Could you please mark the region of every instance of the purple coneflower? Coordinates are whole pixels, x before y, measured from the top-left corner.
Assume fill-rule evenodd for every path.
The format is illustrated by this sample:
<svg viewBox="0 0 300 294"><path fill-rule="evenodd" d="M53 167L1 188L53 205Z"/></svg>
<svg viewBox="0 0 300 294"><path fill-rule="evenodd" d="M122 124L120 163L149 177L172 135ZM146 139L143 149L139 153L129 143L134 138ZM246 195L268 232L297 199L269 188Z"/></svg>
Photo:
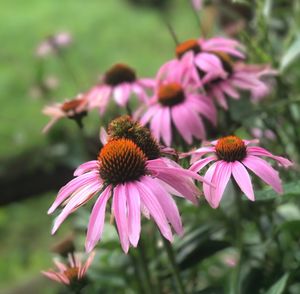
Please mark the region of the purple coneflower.
<svg viewBox="0 0 300 294"><path fill-rule="evenodd" d="M83 265L81 256L77 253L73 253L68 255L68 264L63 263L57 259L53 259L54 263L59 271L57 271L51 269L47 271L42 271L42 274L52 280L66 285L71 288L82 288L86 283L86 278L85 276L88 269L92 263L95 255L95 253L92 251Z"/></svg>
<svg viewBox="0 0 300 294"><path fill-rule="evenodd" d="M147 97L146 88L151 89L154 84L153 80L149 79L139 79L137 78L135 70L128 66L124 64L118 63L113 66L102 76L99 84L95 86L87 92L87 98L89 101L89 108L99 108L100 113L103 114L105 111L109 101L112 96L117 104L122 107L126 106L128 102L131 95L134 94L138 97L138 99L144 102L147 101Z"/></svg>
<svg viewBox="0 0 300 294"><path fill-rule="evenodd" d="M135 135L132 140L123 137L117 133L118 128L111 133L109 139L100 151L97 160L87 162L79 166L74 173L75 178L66 185L62 187L48 213L52 213L58 206L64 203L64 208L55 221L52 233L56 231L66 217L93 197L98 195L89 220L86 242L86 250L91 251L100 239L103 231L107 203L112 197L112 214L115 220L123 250L127 253L131 244L136 247L139 240L141 228L141 211L147 218L151 216L156 223L165 238L172 241L173 237L169 222L177 234L182 234L183 230L180 215L175 202L171 196L171 193L185 198L196 204L199 191L194 184L192 179L203 181L203 178L194 172L186 170L170 159L159 157L159 147L153 137L148 137L149 131L142 137L140 133ZM144 143L138 140L144 138Z"/></svg>
<svg viewBox="0 0 300 294"><path fill-rule="evenodd" d="M227 136L215 141L211 142L211 146L202 147L187 154L192 155L192 165L189 170L198 172L204 168L209 163L214 162L208 169L204 177L207 182L212 182L212 187L204 183L203 186L204 194L206 199L213 208L218 207L229 179L233 176L235 181L242 191L251 201L255 200L252 184L249 173L247 169L251 171L274 189L279 195L283 192L280 178L278 172L271 167L261 156L270 158L275 160L281 165L285 167L292 165L292 162L282 157L273 155L264 148L256 146L249 145L258 141L255 140L251 141L243 140L235 136ZM202 156L211 153L208 157L202 158Z"/></svg>
<svg viewBox="0 0 300 294"><path fill-rule="evenodd" d="M82 125L82 118L87 115L87 102L86 97L78 96L80 97L70 100L66 101L63 103L57 103L53 105L46 106L42 111L44 115L50 116L51 118L50 122L43 128L43 133L45 133L59 120L63 118L67 118L74 119L81 127Z"/></svg>
<svg viewBox="0 0 300 294"><path fill-rule="evenodd" d="M197 89L190 84L188 75L186 75L185 68L182 66L178 66L176 72L171 73L161 80L157 80L154 96L150 100L144 113L141 117L140 120L143 125L150 123L150 129L158 141L161 137L166 146L170 146L172 143L173 134L172 125L174 125L180 135L188 144L192 143L194 137L198 139L202 139L206 138L206 130L202 118L204 117L214 125L216 125L216 110L214 105L210 99L202 94L198 93Z"/></svg>

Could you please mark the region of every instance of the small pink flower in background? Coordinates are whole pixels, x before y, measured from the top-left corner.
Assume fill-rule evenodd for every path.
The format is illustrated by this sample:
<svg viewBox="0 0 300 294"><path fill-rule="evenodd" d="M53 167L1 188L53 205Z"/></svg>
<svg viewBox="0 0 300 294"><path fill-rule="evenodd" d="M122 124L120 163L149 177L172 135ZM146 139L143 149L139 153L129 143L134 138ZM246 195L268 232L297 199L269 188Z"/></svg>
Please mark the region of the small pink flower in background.
<svg viewBox="0 0 300 294"><path fill-rule="evenodd" d="M203 0L191 0L193 7L196 11L200 11L202 8L202 4L203 6L202 1Z"/></svg>
<svg viewBox="0 0 300 294"><path fill-rule="evenodd" d="M268 66L262 65L248 65L240 62L234 63L228 56L224 55L220 57L223 61L225 69L225 63L227 68L228 76L223 79L219 79L211 81L205 85L208 95L213 96L217 101L219 105L225 109L229 108L228 107L226 99L228 97L235 99L239 99L240 95L239 91L249 91L251 95L251 99L254 101L258 101L269 94L270 90L270 85L263 80L274 76L277 72Z"/></svg>
<svg viewBox="0 0 300 294"><path fill-rule="evenodd" d="M150 128L157 141L161 138L167 146L171 146L174 135L172 129L172 125L174 125L180 135L188 144L192 143L194 137L198 139L202 139L206 138L206 130L202 118L204 117L214 125L216 125L217 119L215 107L210 98L198 93L196 89L189 83L189 77L186 73L183 65L177 67L176 71L157 81L154 95L149 102L145 111L141 116L140 121L143 125L150 124Z"/></svg>
<svg viewBox="0 0 300 294"><path fill-rule="evenodd" d="M192 165L190 168L191 171L199 172L207 165L212 162L214 163L208 169L204 177L207 182L211 182L212 186L203 183L204 194L206 199L213 208L218 207L228 182L232 176L242 191L251 201L255 200L253 189L249 173L247 169L251 171L274 189L279 195L283 192L280 178L278 172L271 167L267 162L259 157L267 157L276 161L281 165L285 167L292 165L292 162L282 157L273 155L264 148L256 146L249 146L258 141L252 141L242 140L235 136L228 136L212 142L210 146L202 147L187 154L192 155ZM207 157L202 158L205 154L212 154Z"/></svg>
<svg viewBox="0 0 300 294"><path fill-rule="evenodd" d="M57 34L50 36L39 44L36 50L36 55L39 57L43 57L48 56L48 55L57 53L57 51L65 47L68 47L72 42L72 36L67 32L61 32Z"/></svg>
<svg viewBox="0 0 300 294"><path fill-rule="evenodd" d="M187 72L192 82L196 83L200 88L204 84L213 80L221 78L227 78L228 74L224 65L219 57L220 54L225 54L236 58L243 59L245 56L243 52L243 46L238 41L222 37L216 37L209 39L191 39L181 43L175 48L177 59L173 59L165 63L158 72L158 79L165 75L175 72L183 66L186 74Z"/></svg>
<svg viewBox="0 0 300 294"><path fill-rule="evenodd" d="M276 139L276 135L273 131L269 129L263 130L259 128L252 128L250 131L251 135L255 138L260 139L265 138L271 141L274 141Z"/></svg>
<svg viewBox="0 0 300 294"><path fill-rule="evenodd" d="M87 113L87 101L85 97L83 96L79 96L79 97L72 100L65 101L64 103L58 103L44 107L42 111L44 115L50 116L51 118L50 122L43 128L43 133L44 133L48 132L51 127L58 121L63 118L69 118L74 119L80 124L82 119Z"/></svg>
<svg viewBox="0 0 300 294"><path fill-rule="evenodd" d="M57 259L53 260L58 270L53 270L51 269L47 271L42 271L42 274L52 280L68 286L72 287L73 284L80 285L80 281L84 283L85 276L88 269L92 263L95 256L95 252L91 252L83 265L82 260L82 256L77 253L73 253L68 255L68 264L63 263Z"/></svg>
<svg viewBox="0 0 300 294"><path fill-rule="evenodd" d="M146 102L148 98L146 91L148 89L152 89L154 85L154 81L151 79L138 79L136 75L135 70L128 66L124 64L118 63L113 66L103 75L99 84L95 86L87 92L87 98L89 101L89 108L99 108L100 113L103 114L106 109L111 97L113 97L115 101L119 106L124 107L126 106L128 102L131 95L135 94L141 102Z"/></svg>
<svg viewBox="0 0 300 294"><path fill-rule="evenodd" d="M199 191L194 184L192 179L203 180L197 173L186 170L170 159L159 157L149 160L146 154L155 154L150 147L155 141L150 137L151 141L143 142L139 145L146 149L142 149L131 140L122 138L109 140L100 151L97 160L87 162L78 167L74 173L75 178L59 190L59 194L47 213L53 213L59 205L64 204L64 208L55 221L52 233L55 233L58 228L69 215L96 195L99 195L92 210L87 231L86 249L89 253L101 238L104 226L105 212L108 200L112 197L112 214L116 223L122 248L127 253L130 245L137 246L139 240L141 228L141 211L147 218L152 217L164 237L170 241L174 240L169 223L171 224L177 234L181 235L183 231L180 215L175 202L172 198L171 194L183 197L196 204Z"/></svg>

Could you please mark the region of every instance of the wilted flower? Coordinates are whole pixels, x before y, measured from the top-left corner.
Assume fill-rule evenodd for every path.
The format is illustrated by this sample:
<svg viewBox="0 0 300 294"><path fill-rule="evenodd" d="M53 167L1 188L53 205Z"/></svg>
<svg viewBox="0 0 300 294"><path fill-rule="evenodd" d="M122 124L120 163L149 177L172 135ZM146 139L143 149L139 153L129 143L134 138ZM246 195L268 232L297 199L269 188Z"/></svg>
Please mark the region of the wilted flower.
<svg viewBox="0 0 300 294"><path fill-rule="evenodd" d="M191 171L199 172L209 163L214 162L208 169L204 177L207 182L211 182L213 186L210 186L205 183L203 184L204 194L206 199L213 208L218 207L228 182L232 175L237 184L245 195L253 202L255 198L248 169L255 174L274 189L279 195L283 192L280 178L278 172L271 167L267 162L259 157L267 157L275 160L284 167L292 166L292 162L282 157L273 155L264 148L256 146L249 145L258 141L251 141L243 140L235 136L227 136L215 141L211 142L211 146L206 146L190 152L187 154L192 155L192 161L193 165L190 168ZM203 158L201 156L212 153L210 156Z"/></svg>
<svg viewBox="0 0 300 294"><path fill-rule="evenodd" d="M87 115L87 102L86 97L82 96L79 96L79 97L72 100L65 101L64 103L56 103L56 104L44 107L43 111L43 114L50 116L51 118L50 122L43 128L43 133L45 133L59 120L66 117L72 119L73 119L80 125L78 126L82 126L82 118Z"/></svg>
<svg viewBox="0 0 300 294"><path fill-rule="evenodd" d="M89 102L89 108L99 108L100 113L103 114L105 111L109 101L112 96L117 104L123 107L127 105L129 99L132 94L136 95L140 101L147 102L147 96L146 89L150 89L153 88L154 82L150 79L139 79L137 78L135 70L128 66L124 64L118 63L113 66L102 76L99 84L95 86L87 92L87 98Z"/></svg>
<svg viewBox="0 0 300 294"><path fill-rule="evenodd" d="M182 65L177 67L176 73L171 73L161 80L157 80L154 96L151 99L147 105L145 112L141 117L140 120L143 125L150 123L150 128L153 134L158 140L162 139L167 146L171 146L173 137L172 130L172 126L173 124L181 136L188 144L192 143L194 137L198 139L202 139L206 138L206 130L202 118L204 117L214 125L216 125L216 110L214 105L210 99L202 94L198 93L198 91L190 85L188 76L185 73L185 69Z"/></svg>
<svg viewBox="0 0 300 294"><path fill-rule="evenodd" d="M99 195L92 211L88 227L86 243L86 250L91 251L101 237L104 225L105 213L107 203L112 197L112 214L115 219L122 247L125 253L129 250L129 245L137 246L139 240L141 228L141 211L147 218L151 216L156 223L165 238L172 241L173 237L169 222L177 234L182 234L183 230L179 212L175 202L172 198L171 193L185 198L196 204L199 192L192 179L202 180L202 178L194 172L186 170L170 159L160 157L159 148L152 137L145 135L144 142L139 142L137 134L128 139L114 131L110 131L111 137L100 151L97 160L87 162L78 167L74 173L76 178L71 181L60 190L48 213L52 213L62 203L66 204L62 211L55 221L52 233L56 231L66 217L93 197Z"/></svg>
<svg viewBox="0 0 300 294"><path fill-rule="evenodd" d="M80 290L82 288L86 285L86 273L92 262L96 253L92 252L88 257L84 265L82 262L82 258L78 253L70 254L68 256L68 264L63 263L57 259L53 260L58 270L56 271L51 269L47 271L42 271L42 274L52 280L66 285L72 289Z"/></svg>
<svg viewBox="0 0 300 294"><path fill-rule="evenodd" d="M65 47L69 46L72 41L72 38L69 32L61 32L59 34L53 35L50 36L39 44L36 50L36 55L40 57L44 57L50 54L57 53L57 51Z"/></svg>

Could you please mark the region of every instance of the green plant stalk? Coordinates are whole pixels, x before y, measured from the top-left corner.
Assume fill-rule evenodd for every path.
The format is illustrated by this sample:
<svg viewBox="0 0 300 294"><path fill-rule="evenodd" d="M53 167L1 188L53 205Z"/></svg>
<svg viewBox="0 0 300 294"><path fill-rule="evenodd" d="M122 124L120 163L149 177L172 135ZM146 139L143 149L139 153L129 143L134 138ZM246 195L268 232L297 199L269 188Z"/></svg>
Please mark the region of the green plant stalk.
<svg viewBox="0 0 300 294"><path fill-rule="evenodd" d="M172 247L169 241L167 240L162 236L163 243L170 263L174 279L176 283L177 287L178 293L182 294L186 294L182 281L180 274L175 258L174 252Z"/></svg>

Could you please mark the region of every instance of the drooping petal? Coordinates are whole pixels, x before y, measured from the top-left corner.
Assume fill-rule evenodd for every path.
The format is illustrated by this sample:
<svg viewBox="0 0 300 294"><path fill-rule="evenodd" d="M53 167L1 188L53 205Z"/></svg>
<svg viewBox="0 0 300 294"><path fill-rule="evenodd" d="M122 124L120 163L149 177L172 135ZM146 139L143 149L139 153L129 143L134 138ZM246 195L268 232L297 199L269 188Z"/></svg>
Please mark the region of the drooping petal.
<svg viewBox="0 0 300 294"><path fill-rule="evenodd" d="M129 249L128 225L128 214L127 203L125 187L123 184L118 184L114 189L113 204L112 202L113 211L115 218L118 231L122 248L125 253L127 253Z"/></svg>
<svg viewBox="0 0 300 294"><path fill-rule="evenodd" d="M170 146L172 141L172 136L171 123L171 119L170 110L168 107L164 107L166 108L163 108L162 117L161 132L162 138L166 146Z"/></svg>
<svg viewBox="0 0 300 294"><path fill-rule="evenodd" d="M209 204L212 206L212 201L213 197L212 193L214 188L210 188L212 187L204 183L203 185L203 189L204 195ZM214 174L215 172L216 167L217 163L213 163L208 169L204 176L204 179L209 182L211 182Z"/></svg>
<svg viewBox="0 0 300 294"><path fill-rule="evenodd" d="M158 181L153 179L150 177L143 177L143 182L153 191L153 195L155 195L163 210L167 218L173 227L175 231L178 235L182 235L183 233L183 229L181 220L179 212L177 206L175 202L166 190L162 187Z"/></svg>
<svg viewBox="0 0 300 294"><path fill-rule="evenodd" d="M116 86L113 92L114 97L116 102L121 106L123 107L124 106L127 104L129 96L131 91L131 87L129 84L125 83L122 84L118 86Z"/></svg>
<svg viewBox="0 0 300 294"><path fill-rule="evenodd" d="M265 149L261 147L255 146L250 146L247 148L247 152L249 155L260 156L264 156L269 157L279 162L279 163L285 167L288 167L292 165L293 163L287 159L283 157L279 156L275 156Z"/></svg>
<svg viewBox="0 0 300 294"><path fill-rule="evenodd" d="M78 191L69 201L62 211L54 221L54 225L52 230L52 234L54 234L57 230L61 224L68 216L68 215L80 206L89 198L94 194L101 189L101 183L99 186L99 183L95 183L90 185L86 186Z"/></svg>
<svg viewBox="0 0 300 294"><path fill-rule="evenodd" d="M91 213L88 227L86 240L85 247L87 252L91 252L92 250L100 239L102 235L104 225L105 215L105 211L107 202L111 194L111 190L112 188L111 186L107 186L104 191L100 194L96 202L95 203Z"/></svg>
<svg viewBox="0 0 300 294"><path fill-rule="evenodd" d="M189 129L189 128L186 127L186 119L189 119L187 118L183 118L182 113L182 111L181 110L185 107L181 107L177 105L177 106L172 107L171 112L172 116L172 120L176 128L182 137L188 144L192 144L192 134Z"/></svg>
<svg viewBox="0 0 300 294"><path fill-rule="evenodd" d="M248 155L242 162L242 163L259 177L266 183L272 187L277 193L282 194L283 190L282 189L281 181L279 177L279 173L270 166L266 161L262 159L252 155Z"/></svg>
<svg viewBox="0 0 300 294"><path fill-rule="evenodd" d="M156 198L153 194L151 190L143 183L143 177L139 180L141 181L136 181L140 193L141 199L142 201L149 211L154 220L159 228L163 236L170 241L174 240L173 239L172 233L168 223L165 215L161 206Z"/></svg>
<svg viewBox="0 0 300 294"><path fill-rule="evenodd" d="M128 205L128 225L129 239L131 244L135 247L137 246L140 237L141 227L141 216L140 195L138 190L135 186L134 182L130 182L123 184L125 185L127 201Z"/></svg>
<svg viewBox="0 0 300 294"><path fill-rule="evenodd" d="M240 188L245 194L249 200L254 201L255 199L252 184L249 174L243 164L242 164L238 161L236 161L232 163L232 174L235 180Z"/></svg>

